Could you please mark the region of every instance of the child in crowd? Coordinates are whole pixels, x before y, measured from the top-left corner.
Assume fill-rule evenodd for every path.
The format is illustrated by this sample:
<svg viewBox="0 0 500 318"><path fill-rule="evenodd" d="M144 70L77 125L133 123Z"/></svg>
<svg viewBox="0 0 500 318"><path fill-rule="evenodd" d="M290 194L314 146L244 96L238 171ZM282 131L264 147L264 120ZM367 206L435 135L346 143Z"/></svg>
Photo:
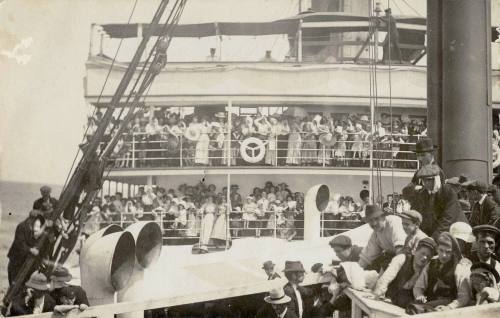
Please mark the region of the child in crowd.
<svg viewBox="0 0 500 318"><path fill-rule="evenodd" d="M419 241L428 236L423 232L421 231L419 227L422 221L422 217L420 213L414 210L409 210L411 211L404 212L398 215L401 217L402 221L403 228L407 236L404 247L405 252L414 253L417 247Z"/></svg>

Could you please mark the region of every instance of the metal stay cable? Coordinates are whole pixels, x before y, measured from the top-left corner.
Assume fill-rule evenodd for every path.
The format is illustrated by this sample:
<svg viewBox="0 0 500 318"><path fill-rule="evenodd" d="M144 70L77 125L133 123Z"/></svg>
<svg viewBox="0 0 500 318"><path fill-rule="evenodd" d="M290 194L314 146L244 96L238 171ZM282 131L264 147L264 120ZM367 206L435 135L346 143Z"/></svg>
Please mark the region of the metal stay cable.
<svg viewBox="0 0 500 318"><path fill-rule="evenodd" d="M123 42L123 38L121 38L118 46L107 73L105 80L103 84L96 103L99 103L102 97L102 95L107 84L110 75L114 66L116 59L121 48ZM68 181L74 168L76 161L78 157L78 153L82 150L78 147L71 165L64 183L63 188L66 187ZM127 25L129 24L134 14L138 1L139 0L135 0L132 8L131 12L127 21ZM89 125L88 124L82 137L81 143L85 142L85 137L89 129ZM92 119L96 113L97 108L93 108Z"/></svg>

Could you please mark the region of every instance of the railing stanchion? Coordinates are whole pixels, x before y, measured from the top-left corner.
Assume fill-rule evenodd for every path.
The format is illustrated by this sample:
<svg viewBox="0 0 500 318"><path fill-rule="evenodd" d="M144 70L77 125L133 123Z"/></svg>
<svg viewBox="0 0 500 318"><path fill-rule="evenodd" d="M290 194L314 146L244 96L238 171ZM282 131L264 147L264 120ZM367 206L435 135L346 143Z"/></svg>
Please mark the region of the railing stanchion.
<svg viewBox="0 0 500 318"><path fill-rule="evenodd" d="M278 160L279 156L278 155L279 147L278 136L280 135L276 134L275 137L275 164L273 165L278 166Z"/></svg>
<svg viewBox="0 0 500 318"><path fill-rule="evenodd" d="M180 149L179 151L180 167L183 167L183 137L181 134L180 139Z"/></svg>
<svg viewBox="0 0 500 318"><path fill-rule="evenodd" d="M136 155L135 150L135 133L132 133L132 168L135 168L135 153Z"/></svg>

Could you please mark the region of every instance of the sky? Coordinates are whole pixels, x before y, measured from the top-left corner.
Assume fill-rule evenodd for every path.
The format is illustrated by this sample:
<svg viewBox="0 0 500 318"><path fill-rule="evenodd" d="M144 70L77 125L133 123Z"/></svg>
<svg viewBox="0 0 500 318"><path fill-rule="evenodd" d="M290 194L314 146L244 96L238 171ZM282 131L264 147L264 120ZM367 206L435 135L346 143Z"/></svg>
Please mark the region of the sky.
<svg viewBox="0 0 500 318"><path fill-rule="evenodd" d="M83 78L85 74L85 62L89 53L90 27L92 23L126 23L135 0L0 0L0 179L18 181L57 184L63 184L81 139L89 109L84 97ZM224 21L270 21L294 15L298 7L298 0L189 0L180 23L190 23ZM169 58L173 60L196 54L208 55L211 39L173 45ZM160 0L137 0L137 6L131 22L149 22ZM396 14L399 10L412 14L406 3L410 3L421 15L425 15L425 0L395 0L393 7ZM260 55L259 51L237 47L240 49L225 53L244 55ZM282 38L271 38L264 40L267 45L287 42ZM248 47L255 48L254 42Z"/></svg>

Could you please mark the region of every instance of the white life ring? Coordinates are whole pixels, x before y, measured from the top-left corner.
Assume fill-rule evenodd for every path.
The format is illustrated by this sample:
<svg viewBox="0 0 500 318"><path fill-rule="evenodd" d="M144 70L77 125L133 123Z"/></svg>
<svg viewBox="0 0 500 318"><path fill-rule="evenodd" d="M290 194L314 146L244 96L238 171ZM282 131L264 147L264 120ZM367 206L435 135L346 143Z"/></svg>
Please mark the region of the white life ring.
<svg viewBox="0 0 500 318"><path fill-rule="evenodd" d="M265 143L261 140L255 137L250 137L241 142L240 151L241 156L246 162L251 163L256 163L260 161L264 158L265 154Z"/></svg>
<svg viewBox="0 0 500 318"><path fill-rule="evenodd" d="M184 137L187 139L191 141L198 141L201 135L201 134L200 130L195 128L196 127L189 127L185 130Z"/></svg>

